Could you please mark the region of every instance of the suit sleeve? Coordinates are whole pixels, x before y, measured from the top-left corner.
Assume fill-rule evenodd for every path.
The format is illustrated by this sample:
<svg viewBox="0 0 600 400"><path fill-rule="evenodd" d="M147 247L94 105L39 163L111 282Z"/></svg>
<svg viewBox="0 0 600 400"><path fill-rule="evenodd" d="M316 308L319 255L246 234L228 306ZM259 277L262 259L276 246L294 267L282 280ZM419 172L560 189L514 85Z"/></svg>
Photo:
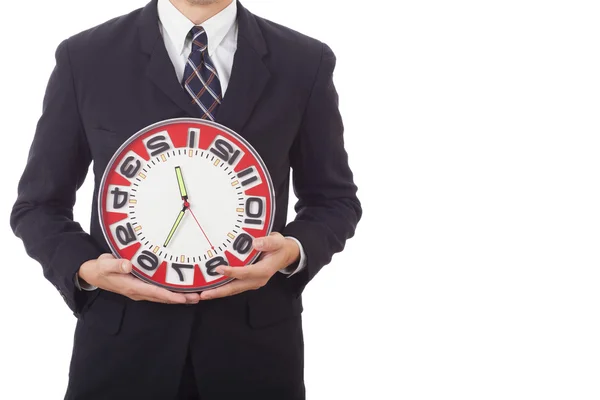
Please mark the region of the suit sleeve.
<svg viewBox="0 0 600 400"><path fill-rule="evenodd" d="M90 294L75 289L74 278L81 264L88 260L97 258L103 251L90 235L84 232L80 224L73 220L73 209L77 191L84 182L91 160L91 156L79 114L66 40L58 46L56 53L56 65L49 80L43 103L43 111L38 123L25 168L18 186L18 196L11 213L10 224L16 236L22 239L27 253L41 264L44 275L58 290L67 304L77 316Z"/></svg>
<svg viewBox="0 0 600 400"><path fill-rule="evenodd" d="M330 262L334 254L343 250L346 240L352 237L362 214L361 204L356 195L357 188L353 180L353 174L349 166L347 153L344 147L343 132L344 128L338 107L338 96L332 80L336 59L330 48L323 44L321 61L306 108L301 127L290 152L290 159L293 172L293 188L298 200L295 206L296 218L283 229L282 235L297 238L302 244L306 257L306 267L290 278L296 280L301 290L319 271L322 267Z"/></svg>

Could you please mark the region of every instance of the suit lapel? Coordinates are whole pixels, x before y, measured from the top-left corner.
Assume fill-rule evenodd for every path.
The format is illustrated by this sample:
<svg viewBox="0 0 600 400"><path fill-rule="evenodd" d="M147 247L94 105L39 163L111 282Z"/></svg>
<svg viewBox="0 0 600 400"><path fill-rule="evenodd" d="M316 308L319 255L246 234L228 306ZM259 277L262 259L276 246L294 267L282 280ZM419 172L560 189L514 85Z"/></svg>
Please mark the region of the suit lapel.
<svg viewBox="0 0 600 400"><path fill-rule="evenodd" d="M228 127L237 132L241 132L246 122L250 116L268 81L270 74L260 58L248 45L243 43L242 40L238 40L238 48L234 57L234 61L229 86L216 116L216 122L220 123Z"/></svg>
<svg viewBox="0 0 600 400"><path fill-rule="evenodd" d="M192 116L197 117L201 117L201 111L199 107L193 103L191 98L184 90L176 78L176 73L167 53L162 40L159 40L152 53L146 72L147 77L165 94L177 105Z"/></svg>
<svg viewBox="0 0 600 400"><path fill-rule="evenodd" d="M237 132L241 132L245 124L252 113L270 77L270 73L262 58L267 54L267 47L255 17L238 2L237 6L238 12L237 16L238 26L238 42L233 64L230 82L216 117L216 121L232 129Z"/></svg>
<svg viewBox="0 0 600 400"><path fill-rule="evenodd" d="M201 117L200 109L193 103L180 84L177 80L177 76L174 68L166 50L158 25L157 0L152 0L142 11L140 22L140 35L142 51L150 56L145 72L147 77L174 103L193 117Z"/></svg>
<svg viewBox="0 0 600 400"><path fill-rule="evenodd" d="M263 57L267 54L267 47L255 17L238 2L237 6L238 36L238 42L233 64L229 85L216 116L216 121L232 129L237 132L241 132L257 103L270 77L270 73L263 61ZM176 79L176 74L165 47L158 25L157 0L153 0L143 9L140 17L139 28L142 50L150 57L146 70L147 77L174 103L193 117L201 118L202 114L198 106L194 104Z"/></svg>

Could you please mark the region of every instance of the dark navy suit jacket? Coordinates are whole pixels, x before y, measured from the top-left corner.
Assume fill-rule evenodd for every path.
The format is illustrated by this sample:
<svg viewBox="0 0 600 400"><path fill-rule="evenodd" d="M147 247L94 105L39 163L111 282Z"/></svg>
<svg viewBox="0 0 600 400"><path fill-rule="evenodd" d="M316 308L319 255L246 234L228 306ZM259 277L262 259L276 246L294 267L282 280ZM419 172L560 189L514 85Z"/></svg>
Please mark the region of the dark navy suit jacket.
<svg viewBox="0 0 600 400"><path fill-rule="evenodd" d="M155 0L145 7L74 36L61 43L56 52L56 66L49 81L40 118L11 216L11 225L16 235L22 239L28 254L41 264L46 278L53 283L78 318L114 336L129 318L138 318L146 310L167 329L165 337L173 336L191 319L182 316L191 308L142 302L143 306L122 296L104 291L84 292L74 288L74 277L82 263L110 251L99 226L96 200L100 179L111 156L130 135L155 122L176 117L201 117L200 109L191 102L179 83L159 31ZM305 286L346 242L353 235L362 211L344 147L342 122L338 108L338 98L332 80L336 57L327 45L252 14L239 4L238 9L239 38L229 86L217 115L217 121L244 136L261 155L272 177L276 194L276 211L273 230L298 239L303 245L307 259L307 268L290 278L278 273L261 289L240 295L248 309L248 323L255 327L269 326L302 312L301 293ZM76 190L84 183L90 164L93 168L95 184L90 233L86 233L73 218ZM293 188L299 200L295 206L297 217L286 225L291 169L293 173ZM226 300L210 306L218 309ZM168 320L179 312L178 320Z"/></svg>

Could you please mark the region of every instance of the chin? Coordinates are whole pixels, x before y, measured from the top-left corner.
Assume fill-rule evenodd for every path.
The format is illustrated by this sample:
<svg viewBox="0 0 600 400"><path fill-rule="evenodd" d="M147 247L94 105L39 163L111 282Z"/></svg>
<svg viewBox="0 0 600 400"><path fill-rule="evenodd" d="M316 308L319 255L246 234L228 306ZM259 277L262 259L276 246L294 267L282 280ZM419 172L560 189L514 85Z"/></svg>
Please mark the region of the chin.
<svg viewBox="0 0 600 400"><path fill-rule="evenodd" d="M192 5L207 5L217 3L222 0L184 0L188 3Z"/></svg>

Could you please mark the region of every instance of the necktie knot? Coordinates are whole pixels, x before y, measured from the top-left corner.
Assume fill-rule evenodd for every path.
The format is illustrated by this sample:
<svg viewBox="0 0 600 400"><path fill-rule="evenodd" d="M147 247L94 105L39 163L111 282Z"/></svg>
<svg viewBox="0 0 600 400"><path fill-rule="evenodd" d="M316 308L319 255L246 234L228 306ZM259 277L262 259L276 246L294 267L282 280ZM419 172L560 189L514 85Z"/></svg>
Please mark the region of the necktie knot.
<svg viewBox="0 0 600 400"><path fill-rule="evenodd" d="M203 27L199 26L194 26L190 31L192 39L192 53L199 50L202 52L207 49L208 40L207 35Z"/></svg>

